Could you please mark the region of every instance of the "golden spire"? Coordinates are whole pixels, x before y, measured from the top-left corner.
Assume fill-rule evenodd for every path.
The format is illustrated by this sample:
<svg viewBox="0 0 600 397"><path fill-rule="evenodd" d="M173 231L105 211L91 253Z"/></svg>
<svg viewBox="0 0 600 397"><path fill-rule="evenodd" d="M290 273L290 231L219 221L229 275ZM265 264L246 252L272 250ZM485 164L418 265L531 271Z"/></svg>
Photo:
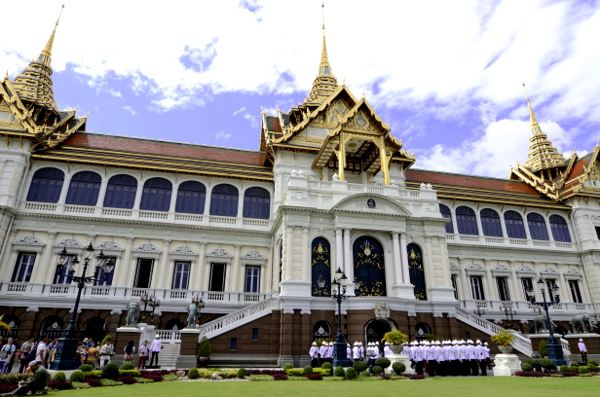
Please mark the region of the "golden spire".
<svg viewBox="0 0 600 397"><path fill-rule="evenodd" d="M51 59L52 49L56 31L64 8L64 4L63 4L54 28L49 39L41 53L38 59L39 62L44 64L49 67L51 66Z"/></svg>
<svg viewBox="0 0 600 397"><path fill-rule="evenodd" d="M538 124L533 111L527 92L525 87L525 83L523 81L522 85L525 92L526 99L528 106L530 114L530 118L532 127L532 129L535 129L537 127L538 130L539 128L539 124Z"/></svg>
<svg viewBox="0 0 600 397"><path fill-rule="evenodd" d="M331 67L329 63L327 52L326 41L325 26L324 3L322 3L322 28L323 32L322 43L322 51L320 64L319 69L319 76L323 76L327 75L328 76L332 75Z"/></svg>

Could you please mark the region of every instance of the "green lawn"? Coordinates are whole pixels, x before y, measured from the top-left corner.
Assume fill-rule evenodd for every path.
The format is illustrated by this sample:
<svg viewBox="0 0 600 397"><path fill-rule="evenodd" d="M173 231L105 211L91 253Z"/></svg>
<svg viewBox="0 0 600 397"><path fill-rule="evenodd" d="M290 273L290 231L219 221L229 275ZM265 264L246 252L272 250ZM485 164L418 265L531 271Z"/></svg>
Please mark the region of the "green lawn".
<svg viewBox="0 0 600 397"><path fill-rule="evenodd" d="M584 378L537 378L492 377L488 378L435 378L431 380L415 381L308 381L304 382L292 381L246 382L169 382L89 389L66 392L51 393L50 397L131 397L140 396L147 397L186 396L245 397L256 396L273 397L277 396L340 397L361 396L359 397L412 396L426 397L431 396L466 396L489 397L497 396L506 397L557 396L561 395L592 396L600 396L600 377Z"/></svg>

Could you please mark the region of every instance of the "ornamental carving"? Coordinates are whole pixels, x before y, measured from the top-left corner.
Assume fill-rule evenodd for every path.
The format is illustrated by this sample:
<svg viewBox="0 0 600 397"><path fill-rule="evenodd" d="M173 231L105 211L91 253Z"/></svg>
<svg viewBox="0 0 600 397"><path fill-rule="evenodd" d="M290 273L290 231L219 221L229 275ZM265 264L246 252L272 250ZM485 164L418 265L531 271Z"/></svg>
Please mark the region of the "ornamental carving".
<svg viewBox="0 0 600 397"><path fill-rule="evenodd" d="M548 267L547 267L542 271L542 273L546 273L557 274L558 273L556 269Z"/></svg>
<svg viewBox="0 0 600 397"><path fill-rule="evenodd" d="M161 251L156 248L153 244L149 243L144 243L146 244L141 244L140 246L133 250L133 251L138 252L157 253L161 253Z"/></svg>
<svg viewBox="0 0 600 397"><path fill-rule="evenodd" d="M113 241L105 241L95 247L95 249L106 250L121 250L123 249L119 247L118 244Z"/></svg>
<svg viewBox="0 0 600 397"><path fill-rule="evenodd" d="M14 244L35 245L45 245L39 241L39 239L34 236L25 236L18 240L19 241L14 242Z"/></svg>
<svg viewBox="0 0 600 397"><path fill-rule="evenodd" d="M529 266L523 265L519 270L519 272L526 273L535 273L533 269Z"/></svg>
<svg viewBox="0 0 600 397"><path fill-rule="evenodd" d="M226 258L230 258L232 257L225 249L221 248L216 248L207 255L207 256L220 257Z"/></svg>
<svg viewBox="0 0 600 397"><path fill-rule="evenodd" d="M192 250L192 249L187 246L181 246L179 247L178 247L174 250L170 252L171 254L188 255L199 255Z"/></svg>
<svg viewBox="0 0 600 397"><path fill-rule="evenodd" d="M467 270L478 271L485 271L485 269L481 264L475 263L473 263L467 267Z"/></svg>
<svg viewBox="0 0 600 397"><path fill-rule="evenodd" d="M242 258L245 259L249 259L266 260L266 259L261 253L256 250L252 250L245 254Z"/></svg>
<svg viewBox="0 0 600 397"><path fill-rule="evenodd" d="M502 264L498 264L498 265L494 267L493 271L502 272L508 272L510 271L508 267L507 266Z"/></svg>
<svg viewBox="0 0 600 397"><path fill-rule="evenodd" d="M387 302L383 301L381 301L373 303L373 309L375 313L377 319L388 319L390 316L391 305Z"/></svg>
<svg viewBox="0 0 600 397"><path fill-rule="evenodd" d="M327 111L327 124L338 124L342 119L349 111L349 107L341 100L337 100Z"/></svg>
<svg viewBox="0 0 600 397"><path fill-rule="evenodd" d="M452 262L449 263L450 270L460 271L459 270L459 266Z"/></svg>
<svg viewBox="0 0 600 397"><path fill-rule="evenodd" d="M70 238L68 239L64 239L59 242L60 243L55 244L56 247L63 247L80 248L84 248L76 239Z"/></svg>
<svg viewBox="0 0 600 397"><path fill-rule="evenodd" d="M574 275L581 276L581 274L578 270L573 268L569 268L568 270L563 273L566 275Z"/></svg>

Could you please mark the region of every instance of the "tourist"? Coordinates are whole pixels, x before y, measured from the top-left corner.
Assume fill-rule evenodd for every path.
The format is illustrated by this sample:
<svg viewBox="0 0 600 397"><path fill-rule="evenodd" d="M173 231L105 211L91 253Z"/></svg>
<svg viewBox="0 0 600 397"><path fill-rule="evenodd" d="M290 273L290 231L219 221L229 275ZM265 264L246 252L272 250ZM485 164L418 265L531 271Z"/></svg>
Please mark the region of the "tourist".
<svg viewBox="0 0 600 397"><path fill-rule="evenodd" d="M19 373L23 373L28 364L28 356L32 348L34 348L35 344L34 340L34 336L30 335L27 340L27 341L22 344L19 350L19 355L20 365L18 371Z"/></svg>
<svg viewBox="0 0 600 397"><path fill-rule="evenodd" d="M30 362L26 372L32 371L33 375L25 381L19 382L19 387L11 392L3 394L2 397L11 396L26 396L30 391L32 395L35 395L37 391L43 390L46 386L49 379L49 375L47 371L42 364L38 361L34 361Z"/></svg>
<svg viewBox="0 0 600 397"><path fill-rule="evenodd" d="M578 342L578 347L580 351L582 358L583 363L586 364L587 364L587 349L583 339L580 338Z"/></svg>
<svg viewBox="0 0 600 397"><path fill-rule="evenodd" d="M150 347L151 357L149 366L150 368L153 364L158 367L158 355L161 350L162 350L162 346L159 334L156 334L154 341L152 342Z"/></svg>
<svg viewBox="0 0 600 397"><path fill-rule="evenodd" d="M111 358L114 354L114 347L113 347L111 338L108 338L105 344L101 347L100 352L100 366L103 367L107 365L110 361Z"/></svg>
<svg viewBox="0 0 600 397"><path fill-rule="evenodd" d="M43 334L40 340L37 345L36 356L35 361L39 362L42 366L46 367L47 365L46 359L48 351L47 346L48 340L48 336Z"/></svg>
<svg viewBox="0 0 600 397"><path fill-rule="evenodd" d="M13 338L9 337L6 344L3 345L0 351L0 361L4 362L4 365L2 367L2 374L10 373L11 368L13 363L16 356L16 347L13 343Z"/></svg>
<svg viewBox="0 0 600 397"><path fill-rule="evenodd" d="M148 342L146 339L141 346L140 345L139 352L140 354L138 360L137 368L138 370L143 369L145 369L149 354L149 349Z"/></svg>
<svg viewBox="0 0 600 397"><path fill-rule="evenodd" d="M97 365L99 353L99 351L96 345L96 343L92 342L92 346L88 349L87 350L87 356L86 363L92 366L93 370L97 370Z"/></svg>
<svg viewBox="0 0 600 397"><path fill-rule="evenodd" d="M133 357L136 351L133 340L130 340L124 349L124 362L131 362L133 361Z"/></svg>

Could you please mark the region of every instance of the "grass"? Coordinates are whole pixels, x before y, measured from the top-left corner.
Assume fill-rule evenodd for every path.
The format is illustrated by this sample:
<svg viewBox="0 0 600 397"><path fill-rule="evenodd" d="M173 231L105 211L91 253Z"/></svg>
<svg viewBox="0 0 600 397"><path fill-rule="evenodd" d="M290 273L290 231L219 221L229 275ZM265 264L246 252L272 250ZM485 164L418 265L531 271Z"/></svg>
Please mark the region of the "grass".
<svg viewBox="0 0 600 397"><path fill-rule="evenodd" d="M175 395L200 396L238 397L242 395L246 397L287 397L291 396L330 397L335 394L346 397L359 396L396 397L400 395L425 397L430 396L458 396L462 397L473 396L481 397L544 396L574 395L581 396L597 396L600 385L600 378L538 378L491 377L487 378L438 378L420 381L395 381L365 382L346 381L332 382L317 381L297 382L283 381L261 382L175 382L148 384L139 384L127 386L103 388L96 388L64 392L50 393L54 397L124 397L139 395L146 397L161 397Z"/></svg>

